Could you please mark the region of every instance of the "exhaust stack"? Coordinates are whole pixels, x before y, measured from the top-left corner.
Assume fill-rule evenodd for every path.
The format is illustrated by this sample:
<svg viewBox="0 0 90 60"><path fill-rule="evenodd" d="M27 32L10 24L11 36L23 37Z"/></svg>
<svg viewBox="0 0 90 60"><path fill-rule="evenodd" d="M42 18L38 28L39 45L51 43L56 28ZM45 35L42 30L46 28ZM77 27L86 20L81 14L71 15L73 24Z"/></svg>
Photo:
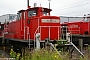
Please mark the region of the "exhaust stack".
<svg viewBox="0 0 90 60"><path fill-rule="evenodd" d="M29 0L27 0L27 8L30 8L29 4Z"/></svg>

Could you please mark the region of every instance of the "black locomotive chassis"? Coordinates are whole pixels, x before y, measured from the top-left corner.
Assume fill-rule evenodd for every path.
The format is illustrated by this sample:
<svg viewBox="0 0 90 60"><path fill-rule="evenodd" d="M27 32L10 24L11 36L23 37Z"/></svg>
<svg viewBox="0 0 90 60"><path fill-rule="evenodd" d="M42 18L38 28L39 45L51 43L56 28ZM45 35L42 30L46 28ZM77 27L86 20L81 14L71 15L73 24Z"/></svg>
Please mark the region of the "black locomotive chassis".
<svg viewBox="0 0 90 60"><path fill-rule="evenodd" d="M79 39L83 40L83 44L89 44L90 46L90 36L88 35L72 35L72 41L75 45L79 45Z"/></svg>

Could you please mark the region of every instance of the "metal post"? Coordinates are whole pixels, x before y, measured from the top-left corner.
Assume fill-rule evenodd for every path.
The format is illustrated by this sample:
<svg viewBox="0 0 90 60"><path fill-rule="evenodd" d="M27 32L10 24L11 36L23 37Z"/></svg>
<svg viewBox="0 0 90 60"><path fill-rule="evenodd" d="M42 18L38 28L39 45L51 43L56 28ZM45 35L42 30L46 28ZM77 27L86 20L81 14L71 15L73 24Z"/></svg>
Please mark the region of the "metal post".
<svg viewBox="0 0 90 60"><path fill-rule="evenodd" d="M40 25L40 41L41 39L41 29L42 27Z"/></svg>
<svg viewBox="0 0 90 60"><path fill-rule="evenodd" d="M66 41L68 39L67 34L67 26L65 26L66 28Z"/></svg>
<svg viewBox="0 0 90 60"><path fill-rule="evenodd" d="M50 1L52 0L48 0L49 2L49 10L50 8Z"/></svg>
<svg viewBox="0 0 90 60"><path fill-rule="evenodd" d="M67 33L67 39L65 39L69 42L71 42L70 37L70 33Z"/></svg>
<svg viewBox="0 0 90 60"><path fill-rule="evenodd" d="M37 33L36 36L36 49L40 49L40 33Z"/></svg>
<svg viewBox="0 0 90 60"><path fill-rule="evenodd" d="M64 36L64 31L62 26L62 33L63 39L65 39Z"/></svg>
<svg viewBox="0 0 90 60"><path fill-rule="evenodd" d="M83 39L79 39L79 44L81 52L83 49Z"/></svg>
<svg viewBox="0 0 90 60"><path fill-rule="evenodd" d="M49 10L50 8L50 0L49 2Z"/></svg>
<svg viewBox="0 0 90 60"><path fill-rule="evenodd" d="M3 45L5 41L4 40L4 33L1 35L3 35L2 38L2 43Z"/></svg>
<svg viewBox="0 0 90 60"><path fill-rule="evenodd" d="M72 34L70 32L70 39L71 37L70 42L72 42Z"/></svg>
<svg viewBox="0 0 90 60"><path fill-rule="evenodd" d="M36 41L34 37L34 50L35 48L35 41ZM35 35L34 36L35 38Z"/></svg>
<svg viewBox="0 0 90 60"><path fill-rule="evenodd" d="M29 0L27 0L27 7L29 7Z"/></svg>
<svg viewBox="0 0 90 60"><path fill-rule="evenodd" d="M29 35L29 50L30 48L30 33Z"/></svg>

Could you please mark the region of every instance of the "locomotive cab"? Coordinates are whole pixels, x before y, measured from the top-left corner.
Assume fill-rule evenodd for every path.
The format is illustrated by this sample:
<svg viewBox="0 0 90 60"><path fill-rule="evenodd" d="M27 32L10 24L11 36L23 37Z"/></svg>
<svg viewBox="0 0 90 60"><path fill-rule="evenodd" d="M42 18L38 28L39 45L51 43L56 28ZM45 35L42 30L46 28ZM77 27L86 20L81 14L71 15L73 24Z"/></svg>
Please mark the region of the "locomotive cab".
<svg viewBox="0 0 90 60"><path fill-rule="evenodd" d="M50 9L39 7L33 7L35 8L31 8L27 9L28 14L28 18L36 16L40 17L41 16L49 16L50 15L50 11L53 11Z"/></svg>

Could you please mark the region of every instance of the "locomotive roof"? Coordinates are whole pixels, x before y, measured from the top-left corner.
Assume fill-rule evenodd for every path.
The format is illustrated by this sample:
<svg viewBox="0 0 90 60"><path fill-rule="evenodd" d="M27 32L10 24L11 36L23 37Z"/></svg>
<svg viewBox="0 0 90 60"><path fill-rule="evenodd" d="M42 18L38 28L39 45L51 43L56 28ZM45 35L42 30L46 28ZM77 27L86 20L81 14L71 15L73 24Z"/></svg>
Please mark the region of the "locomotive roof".
<svg viewBox="0 0 90 60"><path fill-rule="evenodd" d="M17 12L22 12L26 10L21 10Z"/></svg>
<svg viewBox="0 0 90 60"><path fill-rule="evenodd" d="M27 9L28 10L29 10L41 8L45 9L47 11L53 11L51 9L40 7L35 7Z"/></svg>
<svg viewBox="0 0 90 60"><path fill-rule="evenodd" d="M45 9L43 10L46 11L52 11L52 9L45 8L41 7L35 7L27 9L28 10L34 10L35 8L35 10L39 8ZM22 12L26 10L24 10L21 10L17 12Z"/></svg>

